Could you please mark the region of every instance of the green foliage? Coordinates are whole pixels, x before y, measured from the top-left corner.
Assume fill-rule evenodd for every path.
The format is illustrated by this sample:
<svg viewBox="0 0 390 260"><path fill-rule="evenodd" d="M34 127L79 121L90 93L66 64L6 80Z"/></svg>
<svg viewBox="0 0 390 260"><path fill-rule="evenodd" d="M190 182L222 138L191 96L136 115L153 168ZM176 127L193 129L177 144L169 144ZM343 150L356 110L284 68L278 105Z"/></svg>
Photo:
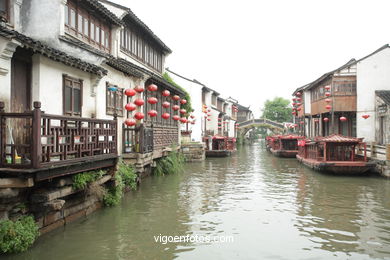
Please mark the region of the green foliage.
<svg viewBox="0 0 390 260"><path fill-rule="evenodd" d="M85 172L77 174L72 177L73 183L73 185L72 185L74 189L85 189L88 185L90 183L97 180L103 176L106 172L102 170L98 170L100 171L93 171Z"/></svg>
<svg viewBox="0 0 390 260"><path fill-rule="evenodd" d="M137 182L137 175L133 167L124 163L125 162L121 161L120 160L118 170L115 175L115 180L116 186L109 188L108 192L104 195L103 200L103 201L106 206L115 206L119 204L123 195L125 187L129 187L134 190L135 188L136 190Z"/></svg>
<svg viewBox="0 0 390 260"><path fill-rule="evenodd" d="M184 156L176 151L172 151L169 155L165 157L158 160L156 166L153 170L153 174L158 175L173 174L177 173L183 169L184 161L185 161Z"/></svg>
<svg viewBox="0 0 390 260"><path fill-rule="evenodd" d="M35 241L39 234L38 230L38 226L34 220L32 216L26 216L14 222L9 220L1 221L0 224L0 252L5 253L14 253L23 252L27 250Z"/></svg>
<svg viewBox="0 0 390 260"><path fill-rule="evenodd" d="M187 103L183 105L180 105L188 112L190 112L194 111L193 107L192 109L191 98L188 92L182 87L173 81L173 80L166 71L163 75L164 79L172 85L181 90L185 93L184 97L187 101ZM187 114L188 117L188 113Z"/></svg>
<svg viewBox="0 0 390 260"><path fill-rule="evenodd" d="M268 100L265 102L262 117L278 122L282 123L283 122L288 122L292 121L292 109L289 105L290 101L281 97L276 97L272 100Z"/></svg>
<svg viewBox="0 0 390 260"><path fill-rule="evenodd" d="M120 160L117 174L118 174L121 176L123 184L126 186L127 186L134 190L135 188L136 190L137 182L137 175L133 167L124 163L125 162L121 161Z"/></svg>

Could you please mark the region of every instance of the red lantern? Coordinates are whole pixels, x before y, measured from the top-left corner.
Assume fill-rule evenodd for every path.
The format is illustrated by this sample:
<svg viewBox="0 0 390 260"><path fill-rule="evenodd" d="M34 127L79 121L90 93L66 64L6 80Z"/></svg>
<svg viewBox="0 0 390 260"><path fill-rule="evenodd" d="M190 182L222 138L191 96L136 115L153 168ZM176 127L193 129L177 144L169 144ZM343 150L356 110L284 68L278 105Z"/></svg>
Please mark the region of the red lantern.
<svg viewBox="0 0 390 260"><path fill-rule="evenodd" d="M300 103L295 104L298 106L299 106L303 105Z"/></svg>
<svg viewBox="0 0 390 260"><path fill-rule="evenodd" d="M148 111L148 116L151 117L156 117L158 113L157 112L156 110L152 110Z"/></svg>
<svg viewBox="0 0 390 260"><path fill-rule="evenodd" d="M162 106L165 108L169 108L170 107L170 103L166 101L162 103Z"/></svg>
<svg viewBox="0 0 390 260"><path fill-rule="evenodd" d="M132 103L129 103L125 105L125 109L128 111L134 111L136 109L136 105Z"/></svg>
<svg viewBox="0 0 390 260"><path fill-rule="evenodd" d="M330 98L326 98L325 101L326 103L330 103L332 100Z"/></svg>
<svg viewBox="0 0 390 260"><path fill-rule="evenodd" d="M196 117L193 115L189 116L193 119Z"/></svg>
<svg viewBox="0 0 390 260"><path fill-rule="evenodd" d="M296 114L295 110L293 113L292 111L292 115L296 115Z"/></svg>
<svg viewBox="0 0 390 260"><path fill-rule="evenodd" d="M328 122L329 120L330 119L326 117L324 118L323 119L324 122Z"/></svg>
<svg viewBox="0 0 390 260"><path fill-rule="evenodd" d="M218 118L218 121L221 121L222 119L223 118Z"/></svg>
<svg viewBox="0 0 390 260"><path fill-rule="evenodd" d="M186 114L188 112L184 109L180 109L180 114Z"/></svg>
<svg viewBox="0 0 390 260"><path fill-rule="evenodd" d="M132 96L136 95L136 91L133 89L126 89L125 91L125 95L128 96L132 97Z"/></svg>
<svg viewBox="0 0 390 260"><path fill-rule="evenodd" d="M211 121L211 118L207 118L208 121Z"/></svg>
<svg viewBox="0 0 390 260"><path fill-rule="evenodd" d="M163 92L162 90L162 94L164 97L168 97L170 95L170 91L166 90L164 90Z"/></svg>
<svg viewBox="0 0 390 260"><path fill-rule="evenodd" d="M185 103L186 105L187 101L186 99L182 99L181 101L180 99L180 103L184 105Z"/></svg>
<svg viewBox="0 0 390 260"><path fill-rule="evenodd" d="M292 101L296 101L296 98L293 98Z"/></svg>
<svg viewBox="0 0 390 260"><path fill-rule="evenodd" d="M301 111L301 110L300 106L298 109L297 107L297 111Z"/></svg>
<svg viewBox="0 0 390 260"><path fill-rule="evenodd" d="M174 115L172 118L173 120L177 121L181 118L177 115Z"/></svg>
<svg viewBox="0 0 390 260"><path fill-rule="evenodd" d="M362 118L367 119L371 116L367 114L364 115L362 115Z"/></svg>
<svg viewBox="0 0 390 260"><path fill-rule="evenodd" d="M325 96L328 97L332 96L331 95L331 93L329 92L325 92Z"/></svg>
<svg viewBox="0 0 390 260"><path fill-rule="evenodd" d="M136 125L136 120L132 119L126 119L124 123L126 123L124 124L128 126L132 126Z"/></svg>
<svg viewBox="0 0 390 260"><path fill-rule="evenodd" d="M347 121L347 118L343 116L341 118L340 116L340 121L344 122Z"/></svg>
<svg viewBox="0 0 390 260"><path fill-rule="evenodd" d="M175 112L176 111L180 109L181 108L177 105L173 105L172 108Z"/></svg>
<svg viewBox="0 0 390 260"><path fill-rule="evenodd" d="M298 97L302 96L301 95L301 92L297 92L296 95Z"/></svg>
<svg viewBox="0 0 390 260"><path fill-rule="evenodd" d="M144 89L142 86L136 86L134 89L136 92L141 93L145 90Z"/></svg>
<svg viewBox="0 0 390 260"><path fill-rule="evenodd" d="M158 99L154 97L149 97L148 100L149 105L150 104L154 104L158 103Z"/></svg>
<svg viewBox="0 0 390 260"><path fill-rule="evenodd" d="M314 119L315 124L316 123L319 123L319 119Z"/></svg>
<svg viewBox="0 0 390 260"><path fill-rule="evenodd" d="M221 129L221 127L218 127L218 129Z"/></svg>
<svg viewBox="0 0 390 260"><path fill-rule="evenodd" d="M302 100L299 96L297 99L296 97L296 101L300 102Z"/></svg>
<svg viewBox="0 0 390 260"><path fill-rule="evenodd" d="M139 112L135 113L134 117L135 119L140 120L144 118L144 114L142 112Z"/></svg>
<svg viewBox="0 0 390 260"><path fill-rule="evenodd" d="M300 121L300 124L304 124L304 121Z"/></svg>
<svg viewBox="0 0 390 260"><path fill-rule="evenodd" d="M135 105L140 106L144 105L144 100L140 98L138 100L137 98L134 102Z"/></svg>
<svg viewBox="0 0 390 260"><path fill-rule="evenodd" d="M207 113L207 116L211 116L211 113Z"/></svg>
<svg viewBox="0 0 390 260"><path fill-rule="evenodd" d="M173 98L173 100L177 101L181 98L177 95L175 95L171 98Z"/></svg>
<svg viewBox="0 0 390 260"><path fill-rule="evenodd" d="M153 84L151 84L146 88L150 91L157 91L158 89L157 85Z"/></svg>
<svg viewBox="0 0 390 260"><path fill-rule="evenodd" d="M330 105L326 105L325 108L329 110L333 107Z"/></svg>
<svg viewBox="0 0 390 260"><path fill-rule="evenodd" d="M196 121L191 121L191 125L192 123L194 126L195 122Z"/></svg>
<svg viewBox="0 0 390 260"><path fill-rule="evenodd" d="M328 85L324 87L325 89L329 91L331 87L332 86Z"/></svg>
<svg viewBox="0 0 390 260"><path fill-rule="evenodd" d="M169 119L170 115L169 113L163 113L162 116L162 118L166 120Z"/></svg>
<svg viewBox="0 0 390 260"><path fill-rule="evenodd" d="M209 112L211 112L211 109L206 110Z"/></svg>
<svg viewBox="0 0 390 260"><path fill-rule="evenodd" d="M183 117L184 118L180 118L180 122L184 124L185 123L187 122L187 119Z"/></svg>

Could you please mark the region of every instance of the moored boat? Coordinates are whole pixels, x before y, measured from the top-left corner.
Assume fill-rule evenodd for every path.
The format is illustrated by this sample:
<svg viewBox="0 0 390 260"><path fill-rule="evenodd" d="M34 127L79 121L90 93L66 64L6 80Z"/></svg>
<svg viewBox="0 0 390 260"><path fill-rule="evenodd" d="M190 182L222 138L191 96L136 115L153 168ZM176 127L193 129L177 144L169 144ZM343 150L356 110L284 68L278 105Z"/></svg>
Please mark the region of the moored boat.
<svg viewBox="0 0 390 260"><path fill-rule="evenodd" d="M218 135L216 135L212 137L205 140L206 144L206 157L227 157L231 155L232 153L236 151L236 138L227 137Z"/></svg>
<svg viewBox="0 0 390 260"><path fill-rule="evenodd" d="M315 170L323 172L329 172L337 174L361 174L366 172L375 167L375 163L369 162L367 161L366 150L366 144L362 141L363 138L348 137L336 134L324 137L317 137L312 140L303 140L298 144L299 148L299 151L296 157L301 163Z"/></svg>
<svg viewBox="0 0 390 260"><path fill-rule="evenodd" d="M273 136L267 137L267 149L274 155L280 157L291 158L295 158L298 152L298 141L303 139L304 137L296 135L277 135Z"/></svg>

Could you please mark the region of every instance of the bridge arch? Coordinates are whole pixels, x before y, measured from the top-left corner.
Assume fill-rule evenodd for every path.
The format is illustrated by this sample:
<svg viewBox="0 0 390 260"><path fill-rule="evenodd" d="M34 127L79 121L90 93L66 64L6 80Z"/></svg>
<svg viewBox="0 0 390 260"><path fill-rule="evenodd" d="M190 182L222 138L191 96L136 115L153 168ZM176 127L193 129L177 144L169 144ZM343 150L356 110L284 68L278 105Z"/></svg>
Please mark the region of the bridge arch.
<svg viewBox="0 0 390 260"><path fill-rule="evenodd" d="M249 130L260 127L268 128L269 129L276 134L280 134L284 132L285 128L283 123L276 122L265 118L260 118L258 119L253 119L249 120L239 123L238 134L239 138L244 138L244 137Z"/></svg>

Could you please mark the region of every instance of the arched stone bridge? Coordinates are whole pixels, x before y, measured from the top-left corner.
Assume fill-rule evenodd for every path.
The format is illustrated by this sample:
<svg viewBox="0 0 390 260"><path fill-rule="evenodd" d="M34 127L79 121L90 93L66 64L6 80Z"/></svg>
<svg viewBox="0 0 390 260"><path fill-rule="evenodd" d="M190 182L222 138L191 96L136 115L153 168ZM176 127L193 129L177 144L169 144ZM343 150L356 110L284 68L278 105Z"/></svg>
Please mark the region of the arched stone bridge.
<svg viewBox="0 0 390 260"><path fill-rule="evenodd" d="M242 137L251 129L259 127L264 127L270 129L272 132L277 133L282 133L284 130L284 124L282 123L277 122L264 118L260 118L258 119L253 119L249 120L239 123L239 128L238 135Z"/></svg>

